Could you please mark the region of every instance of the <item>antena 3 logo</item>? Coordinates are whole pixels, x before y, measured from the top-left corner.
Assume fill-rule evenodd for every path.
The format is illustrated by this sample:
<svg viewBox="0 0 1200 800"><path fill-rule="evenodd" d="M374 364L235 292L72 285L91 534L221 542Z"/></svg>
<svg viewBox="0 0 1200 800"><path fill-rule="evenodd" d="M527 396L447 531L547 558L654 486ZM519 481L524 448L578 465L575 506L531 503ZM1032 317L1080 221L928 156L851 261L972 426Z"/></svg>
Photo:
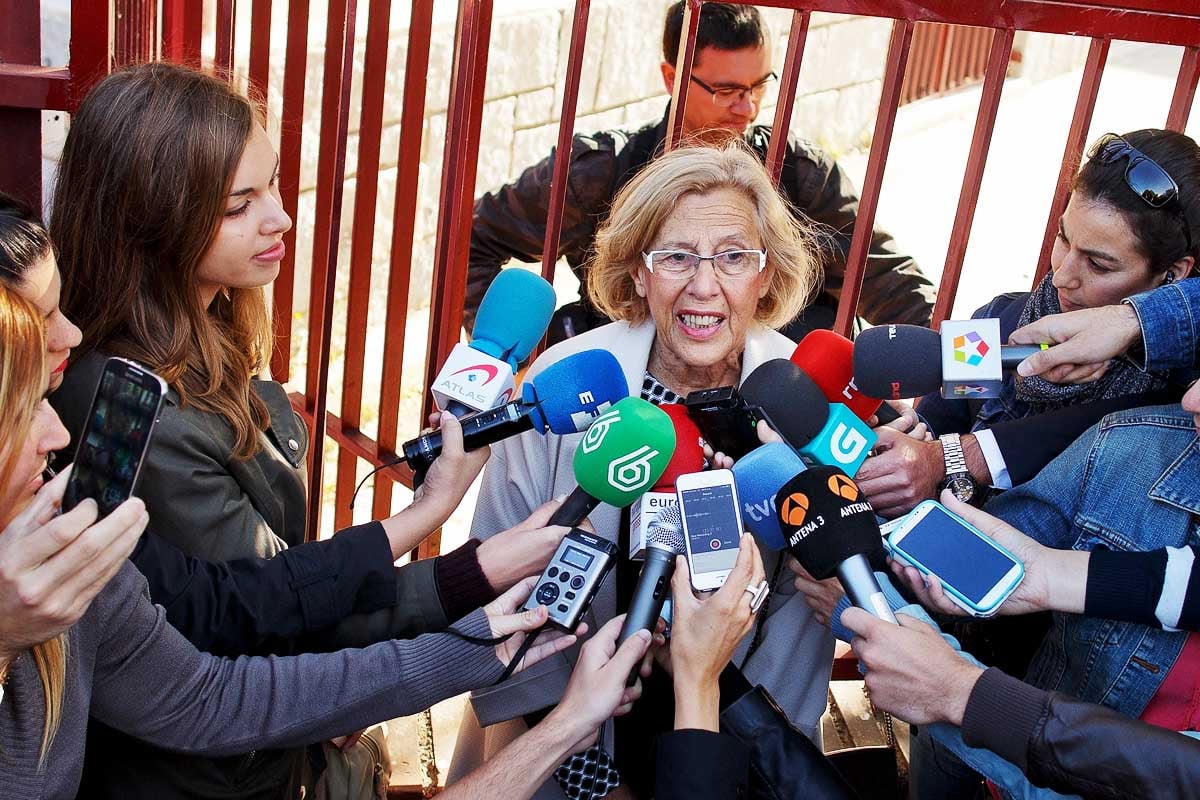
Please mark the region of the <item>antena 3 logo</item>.
<svg viewBox="0 0 1200 800"><path fill-rule="evenodd" d="M653 449L646 445L609 463L608 481L611 486L620 491L628 493L634 493L649 485L652 481L651 461L659 455L660 451Z"/></svg>
<svg viewBox="0 0 1200 800"><path fill-rule="evenodd" d="M620 422L620 410L612 409L597 417L587 430L580 445L583 452L590 454L600 447L612 425Z"/></svg>
<svg viewBox="0 0 1200 800"><path fill-rule="evenodd" d="M796 492L785 498L783 506L780 510L780 517L788 525L800 526L804 523L810 503L808 498L804 493Z"/></svg>
<svg viewBox="0 0 1200 800"><path fill-rule="evenodd" d="M856 501L860 495L860 491L856 484L848 477L844 475L833 474L827 482L827 486L833 494L851 502Z"/></svg>

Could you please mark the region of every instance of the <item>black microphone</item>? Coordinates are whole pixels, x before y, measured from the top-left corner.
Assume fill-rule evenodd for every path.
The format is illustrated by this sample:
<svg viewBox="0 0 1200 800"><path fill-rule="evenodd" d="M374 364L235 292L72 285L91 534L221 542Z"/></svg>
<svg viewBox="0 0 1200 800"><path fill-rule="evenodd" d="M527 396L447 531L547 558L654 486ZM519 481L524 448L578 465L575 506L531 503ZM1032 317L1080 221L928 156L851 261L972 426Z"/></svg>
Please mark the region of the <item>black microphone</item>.
<svg viewBox="0 0 1200 800"><path fill-rule="evenodd" d="M751 372L741 384L740 391L742 396L790 446L796 449L802 448L818 435L828 419L830 404L821 388L795 364L785 358L767 360Z"/></svg>
<svg viewBox="0 0 1200 800"><path fill-rule="evenodd" d="M671 591L671 582L675 569L677 556L683 554L685 549L682 533L681 516L678 505L663 508L648 529L643 566L630 603L625 620L617 640L618 646L637 632L644 629L653 632L665 601Z"/></svg>
<svg viewBox="0 0 1200 800"><path fill-rule="evenodd" d="M863 331L854 342L854 379L856 386L869 395L893 399L919 396L942 389L943 383L943 347L941 334L931 329L914 325L897 324L879 326ZM1001 345L1000 350L1000 366L1003 371L1012 371L1029 356L1046 349L1044 345Z"/></svg>
<svg viewBox="0 0 1200 800"><path fill-rule="evenodd" d="M835 466L816 465L798 474L785 484L776 495L776 510L788 550L815 579L824 580L836 575L852 603L883 620L897 623L876 579L867 556L882 551L881 534L871 506L852 479Z"/></svg>

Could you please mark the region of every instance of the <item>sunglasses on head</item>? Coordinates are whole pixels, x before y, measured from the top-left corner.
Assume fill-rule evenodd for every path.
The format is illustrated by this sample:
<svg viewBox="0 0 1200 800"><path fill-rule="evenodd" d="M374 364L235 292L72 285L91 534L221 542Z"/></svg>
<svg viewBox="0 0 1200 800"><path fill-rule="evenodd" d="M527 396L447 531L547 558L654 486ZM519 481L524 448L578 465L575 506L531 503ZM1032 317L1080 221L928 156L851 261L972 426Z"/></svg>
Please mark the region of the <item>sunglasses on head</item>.
<svg viewBox="0 0 1200 800"><path fill-rule="evenodd" d="M1179 199L1179 189L1177 183L1158 163L1141 151L1131 145L1121 136L1110 133L1100 138L1090 151L1089 158L1101 164L1112 164L1123 158L1127 159L1124 177L1126 183L1145 203L1154 208L1164 208L1174 200L1189 252L1192 248L1190 229Z"/></svg>

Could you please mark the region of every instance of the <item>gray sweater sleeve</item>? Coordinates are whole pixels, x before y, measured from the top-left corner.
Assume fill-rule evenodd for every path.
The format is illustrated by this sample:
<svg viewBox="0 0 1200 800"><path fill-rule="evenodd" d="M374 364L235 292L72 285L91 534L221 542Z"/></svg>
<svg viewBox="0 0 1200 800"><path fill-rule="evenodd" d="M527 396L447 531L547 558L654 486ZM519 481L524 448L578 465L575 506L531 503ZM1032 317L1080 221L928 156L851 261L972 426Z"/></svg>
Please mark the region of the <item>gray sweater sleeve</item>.
<svg viewBox="0 0 1200 800"><path fill-rule="evenodd" d="M413 640L384 642L364 649L285 657L240 657L232 661L200 653L166 622L163 610L147 600L145 579L128 563L113 581L122 583L121 591L102 593L112 607L103 614L105 625L96 655L91 716L117 729L172 750L219 756L243 753L253 749L299 746L354 731L387 719L413 714L447 698L497 680L503 668L492 647L469 643L449 634L426 634ZM475 611L453 626L469 636L491 637L490 627L483 611Z"/></svg>

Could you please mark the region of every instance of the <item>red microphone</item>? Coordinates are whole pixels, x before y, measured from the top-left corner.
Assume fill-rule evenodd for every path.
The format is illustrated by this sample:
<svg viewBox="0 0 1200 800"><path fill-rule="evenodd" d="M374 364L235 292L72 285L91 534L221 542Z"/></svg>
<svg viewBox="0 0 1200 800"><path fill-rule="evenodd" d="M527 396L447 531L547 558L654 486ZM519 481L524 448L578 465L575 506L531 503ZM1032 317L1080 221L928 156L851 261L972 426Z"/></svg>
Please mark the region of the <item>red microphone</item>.
<svg viewBox="0 0 1200 800"><path fill-rule="evenodd" d="M883 401L867 395L858 390L854 383L853 364L853 343L844 336L830 330L814 330L805 336L795 349L790 360L811 378L830 402L845 404L856 416L865 421L876 413Z"/></svg>
<svg viewBox="0 0 1200 800"><path fill-rule="evenodd" d="M676 448L664 472L654 486L631 507L630 526L630 559L643 559L647 539L646 535L661 510L677 504L675 482L679 475L702 471L705 465L702 447L700 443L702 436L699 429L688 415L683 404L664 404L658 407L669 416L674 427L676 436Z"/></svg>

